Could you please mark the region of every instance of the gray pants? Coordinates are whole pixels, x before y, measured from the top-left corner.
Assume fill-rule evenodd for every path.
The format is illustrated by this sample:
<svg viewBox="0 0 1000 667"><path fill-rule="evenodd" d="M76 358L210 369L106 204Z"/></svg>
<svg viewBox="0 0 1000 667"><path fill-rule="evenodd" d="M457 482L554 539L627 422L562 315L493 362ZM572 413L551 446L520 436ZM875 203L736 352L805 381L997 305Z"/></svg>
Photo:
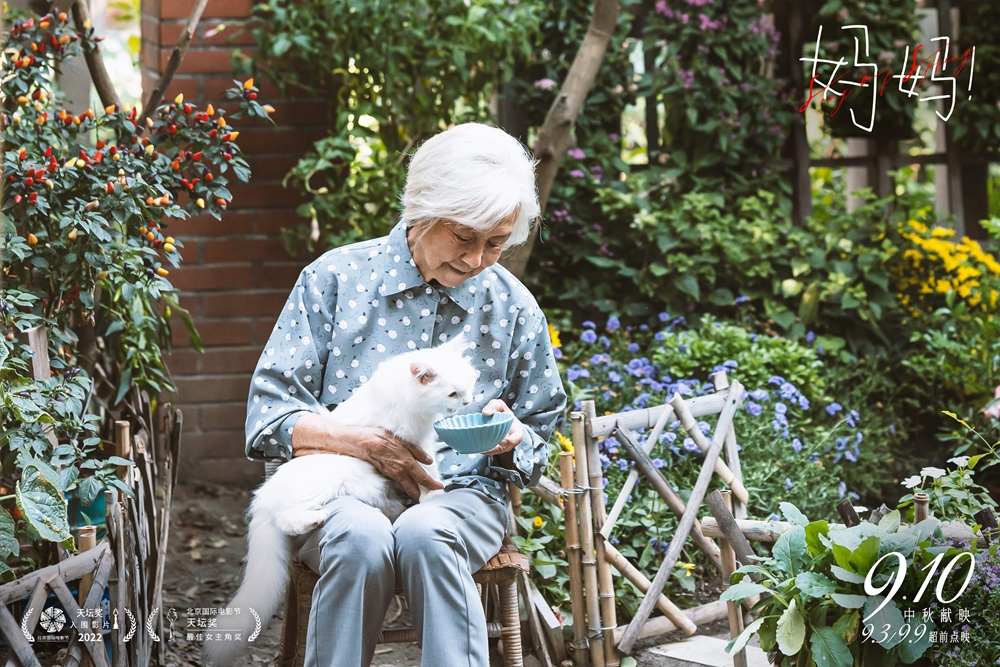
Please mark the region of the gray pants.
<svg viewBox="0 0 1000 667"><path fill-rule="evenodd" d="M333 511L299 551L299 559L321 575L314 590L308 627L305 667L368 667L397 582L403 587L422 648L422 667L489 667L486 619L472 574L498 552L507 526L507 507L474 489L457 488L405 510L393 525L380 511L351 497L338 498L332 505Z"/></svg>

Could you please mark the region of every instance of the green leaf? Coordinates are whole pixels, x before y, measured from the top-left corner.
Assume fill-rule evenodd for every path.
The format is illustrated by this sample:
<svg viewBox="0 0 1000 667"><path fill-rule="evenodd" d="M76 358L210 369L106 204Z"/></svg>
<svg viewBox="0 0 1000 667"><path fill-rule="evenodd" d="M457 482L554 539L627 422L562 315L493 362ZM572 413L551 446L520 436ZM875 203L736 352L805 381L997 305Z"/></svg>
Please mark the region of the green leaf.
<svg viewBox="0 0 1000 667"><path fill-rule="evenodd" d="M677 289L691 296L696 301L700 299L700 290L698 281L692 274L684 274L674 279L673 283Z"/></svg>
<svg viewBox="0 0 1000 667"><path fill-rule="evenodd" d="M793 598L778 621L776 635L778 646L782 653L788 656L794 656L800 651L805 639L806 630L805 620L797 606L797 600Z"/></svg>
<svg viewBox="0 0 1000 667"><path fill-rule="evenodd" d="M66 504L55 485L43 477L36 466L30 465L23 469L21 479L16 483L15 493L17 505L25 519L42 538L49 541L60 542L71 537L67 520Z"/></svg>
<svg viewBox="0 0 1000 667"><path fill-rule="evenodd" d="M814 572L800 572L795 579L795 585L806 599L818 599L835 592L837 588L837 584L822 574Z"/></svg>
<svg viewBox="0 0 1000 667"><path fill-rule="evenodd" d="M77 493L81 507L87 507L94 502L104 486L97 477L91 476L81 480L77 489Z"/></svg>
<svg viewBox="0 0 1000 667"><path fill-rule="evenodd" d="M799 317L804 324L809 324L815 321L818 314L820 302L820 295L822 287L821 283L817 281L810 284L808 288L803 293L799 308Z"/></svg>
<svg viewBox="0 0 1000 667"><path fill-rule="evenodd" d="M881 528L891 533L895 532L900 527L901 515L899 510L893 510L881 518L878 523L879 528Z"/></svg>
<svg viewBox="0 0 1000 667"><path fill-rule="evenodd" d="M849 644L854 641L857 634L858 626L860 615L855 609L841 616L831 627Z"/></svg>
<svg viewBox="0 0 1000 667"><path fill-rule="evenodd" d="M831 596L834 601L841 607L847 609L858 609L864 606L867 598L861 595L856 595L837 593L833 593Z"/></svg>
<svg viewBox="0 0 1000 667"><path fill-rule="evenodd" d="M824 520L810 522L805 527L806 542L809 553L813 556L817 556L826 551L826 548L820 540L820 536L826 536L829 532L828 522Z"/></svg>
<svg viewBox="0 0 1000 667"><path fill-rule="evenodd" d="M863 575L867 573L878 559L879 551L881 540L878 536L869 536L862 541L859 547L852 552L850 556L850 563L854 571Z"/></svg>
<svg viewBox="0 0 1000 667"><path fill-rule="evenodd" d="M6 510L0 509L0 556L0 562L9 554L19 555L19 542L15 534L15 523L11 516Z"/></svg>
<svg viewBox="0 0 1000 667"><path fill-rule="evenodd" d="M750 581L744 581L731 586L720 595L720 600L727 601L738 601L756 595L763 593L771 593L770 589L758 583Z"/></svg>
<svg viewBox="0 0 1000 667"><path fill-rule="evenodd" d="M831 565L830 568L833 575L840 580L849 583L861 584L865 582L865 577L855 573L836 565Z"/></svg>
<svg viewBox="0 0 1000 667"><path fill-rule="evenodd" d="M734 300L734 295L728 288L718 288L711 293L708 297L709 302L718 306L726 306L732 304Z"/></svg>
<svg viewBox="0 0 1000 667"><path fill-rule="evenodd" d="M904 664L911 664L921 657L931 645L930 638L930 631L937 628L932 620L923 621L921 613L916 613L906 622L910 627L910 631L907 635L906 640L900 642L898 646L898 650L900 658ZM915 639L917 636L916 632L919 626L926 623L924 633L919 639Z"/></svg>
<svg viewBox="0 0 1000 667"><path fill-rule="evenodd" d="M795 526L781 534L776 542L772 552L774 557L792 577L797 575L799 566L802 562L804 553L806 549L805 540L805 532L803 526Z"/></svg>
<svg viewBox="0 0 1000 667"><path fill-rule="evenodd" d="M852 667L854 659L848 646L840 634L830 627L819 627L813 629L810 645L813 659L818 667Z"/></svg>
<svg viewBox="0 0 1000 667"><path fill-rule="evenodd" d="M764 619L759 618L749 625L735 638L730 641L726 647L726 653L731 656L736 654L743 650L752 636L760 627L764 623Z"/></svg>
<svg viewBox="0 0 1000 667"><path fill-rule="evenodd" d="M805 515L793 504L786 502L779 503L779 508L782 514L786 519L790 523L794 526L807 526L809 522Z"/></svg>
<svg viewBox="0 0 1000 667"><path fill-rule="evenodd" d="M887 650L892 648L902 641L900 630L905 623L903 616L893 600L889 600L882 609L875 613L875 609L879 607L886 598L883 596L871 596L866 599L863 616L864 622L874 625L874 629L871 639Z"/></svg>

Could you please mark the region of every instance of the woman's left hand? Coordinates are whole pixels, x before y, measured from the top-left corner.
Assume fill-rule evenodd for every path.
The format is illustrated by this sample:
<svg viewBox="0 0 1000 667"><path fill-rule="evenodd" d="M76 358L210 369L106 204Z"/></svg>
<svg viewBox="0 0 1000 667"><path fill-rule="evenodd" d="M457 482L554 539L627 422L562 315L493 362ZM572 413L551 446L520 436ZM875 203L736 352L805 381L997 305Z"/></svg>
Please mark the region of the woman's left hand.
<svg viewBox="0 0 1000 667"><path fill-rule="evenodd" d="M523 440L524 434L523 426L517 417L513 415L513 419L507 433L497 446L493 449L483 453L483 455L490 456L494 456L504 454L513 450ZM497 412L504 412L513 414L511 410L503 400L499 399L493 399L487 403L482 410L482 414L488 417Z"/></svg>

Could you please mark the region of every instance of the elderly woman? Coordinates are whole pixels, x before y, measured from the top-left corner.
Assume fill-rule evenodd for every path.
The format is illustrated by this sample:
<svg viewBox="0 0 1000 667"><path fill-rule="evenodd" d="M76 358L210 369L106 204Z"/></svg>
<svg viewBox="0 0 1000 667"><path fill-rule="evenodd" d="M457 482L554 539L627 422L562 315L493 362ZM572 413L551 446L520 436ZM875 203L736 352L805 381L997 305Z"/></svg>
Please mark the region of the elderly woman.
<svg viewBox="0 0 1000 667"><path fill-rule="evenodd" d="M524 286L497 262L503 250L525 241L539 212L531 158L518 141L497 128L467 123L441 133L423 144L410 163L403 199L403 217L388 236L333 249L304 269L282 311L253 376L248 406L246 454L252 460L281 460L318 453L335 453L364 459L416 499L419 487L440 488L418 464L431 462L420 449L379 428L343 427L321 415L364 383L383 358L413 349L431 347L462 332L476 343L471 357L480 374L471 410L513 412L512 427L496 448L481 455L460 455L441 443L436 456L446 492L406 510L393 524L375 508L347 496L333 501L329 517L300 551L300 558L321 575L314 592L305 659L306 667L368 666L397 581L404 587L422 647L422 665L488 666L487 626L472 574L500 549L507 523L507 482L523 488L537 482L544 467L551 426L566 402L542 310Z"/></svg>

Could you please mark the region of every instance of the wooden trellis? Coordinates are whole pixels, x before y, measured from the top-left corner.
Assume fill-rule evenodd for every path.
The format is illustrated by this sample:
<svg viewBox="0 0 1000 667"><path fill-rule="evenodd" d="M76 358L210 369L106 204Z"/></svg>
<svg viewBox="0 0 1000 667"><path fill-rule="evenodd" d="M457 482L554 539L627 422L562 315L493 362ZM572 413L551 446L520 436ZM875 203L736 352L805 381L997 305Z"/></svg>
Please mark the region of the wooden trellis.
<svg viewBox="0 0 1000 667"><path fill-rule="evenodd" d="M30 638L38 623L51 590L67 616L70 637L64 667L91 664L95 667L145 667L152 664L155 649L157 665L164 665L162 590L173 489L177 480L177 466L183 422L183 414L166 403L161 410L162 419L155 429L149 400L136 391L135 413L130 420L115 420L105 413L104 433L105 449L136 464L119 468L119 475L135 493L134 499L119 491L105 491L106 535L99 543L93 539L94 527L81 527L76 541L79 552L0 587L0 633L10 649L6 667L31 667L40 665ZM99 609L107 587L112 618L110 662L103 639L83 642L74 624L78 608ZM34 352L33 363L36 378L49 376L46 332L42 328L28 331L28 341ZM14 618L6 605L25 600L20 621ZM67 583L79 579L80 601L74 599Z"/></svg>
<svg viewBox="0 0 1000 667"><path fill-rule="evenodd" d="M583 401L582 410L571 414L574 452L559 455L563 495L576 495L578 501L565 503L566 534L574 625L575 658L579 664L611 667L620 664L619 652L628 653L637 639L678 629L691 636L698 625L734 615L727 604L719 601L682 611L662 592L689 535L721 574L734 569L731 549L724 543L721 550L698 522L697 515L711 479L716 473L733 490L736 513L746 517L747 491L743 485L733 419L742 402L743 387L736 381L730 386L724 372L715 375L716 393L687 400L677 396L667 405L597 417L593 401ZM681 521L660 568L651 582L610 543L614 525L641 472ZM668 422L678 419L705 456L701 473L688 502L684 503L648 457ZM597 440L613 434L636 462L609 514L606 510ZM628 625L618 627L615 611L612 566L646 595L635 617ZM717 413L719 417L711 442L701 433L696 419ZM651 428L644 446L638 445L631 431ZM665 615L661 618L648 619L655 606ZM576 466L574 479L572 458L575 454Z"/></svg>

